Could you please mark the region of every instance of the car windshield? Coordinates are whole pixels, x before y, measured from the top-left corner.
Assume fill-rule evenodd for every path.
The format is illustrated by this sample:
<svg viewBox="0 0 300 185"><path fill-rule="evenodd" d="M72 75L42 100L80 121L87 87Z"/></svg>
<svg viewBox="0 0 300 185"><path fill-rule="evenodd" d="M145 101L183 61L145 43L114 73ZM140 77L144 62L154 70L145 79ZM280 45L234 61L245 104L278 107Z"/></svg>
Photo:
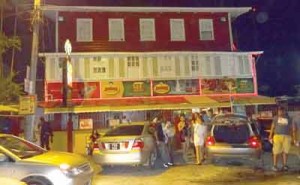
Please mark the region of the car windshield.
<svg viewBox="0 0 300 185"><path fill-rule="evenodd" d="M236 115L223 115L225 116L220 116L216 117L213 121L214 124L235 124L246 123L248 122L247 117Z"/></svg>
<svg viewBox="0 0 300 185"><path fill-rule="evenodd" d="M3 136L1 137L0 138L0 146L1 146L7 150L14 154L20 158L23 159L35 156L43 153L46 152L46 151L39 147L31 143L12 136Z"/></svg>
<svg viewBox="0 0 300 185"><path fill-rule="evenodd" d="M127 125L125 126L120 126L109 131L104 135L106 136L130 136L141 135L144 127L144 125Z"/></svg>
<svg viewBox="0 0 300 185"><path fill-rule="evenodd" d="M220 125L215 125L213 130L213 134L216 141L217 142L222 142L234 144L238 144L245 143L248 139L250 135L249 128L247 124L224 124Z"/></svg>

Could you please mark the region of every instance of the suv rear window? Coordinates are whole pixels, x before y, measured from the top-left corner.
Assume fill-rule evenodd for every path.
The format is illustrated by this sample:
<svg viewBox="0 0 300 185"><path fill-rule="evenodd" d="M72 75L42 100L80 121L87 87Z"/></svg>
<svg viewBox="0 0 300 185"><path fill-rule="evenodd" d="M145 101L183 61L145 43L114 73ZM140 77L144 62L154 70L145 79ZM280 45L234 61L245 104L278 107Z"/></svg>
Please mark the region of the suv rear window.
<svg viewBox="0 0 300 185"><path fill-rule="evenodd" d="M217 142L222 142L235 144L239 144L247 142L248 138L249 138L250 134L249 128L247 124L227 124L229 125L223 124L219 124L221 125L215 125L213 129L213 134L216 141Z"/></svg>
<svg viewBox="0 0 300 185"><path fill-rule="evenodd" d="M144 127L144 125L128 125L126 126L120 126L107 132L105 135L106 136L130 136L141 135Z"/></svg>

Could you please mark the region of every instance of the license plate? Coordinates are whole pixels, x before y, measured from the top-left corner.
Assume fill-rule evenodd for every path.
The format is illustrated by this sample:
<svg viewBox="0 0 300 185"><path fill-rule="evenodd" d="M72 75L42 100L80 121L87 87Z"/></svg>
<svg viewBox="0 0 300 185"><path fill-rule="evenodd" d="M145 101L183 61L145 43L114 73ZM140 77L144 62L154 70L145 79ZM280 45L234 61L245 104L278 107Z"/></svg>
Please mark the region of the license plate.
<svg viewBox="0 0 300 185"><path fill-rule="evenodd" d="M112 143L111 145L110 143L110 149L112 150L116 150L120 149L120 144L116 143Z"/></svg>

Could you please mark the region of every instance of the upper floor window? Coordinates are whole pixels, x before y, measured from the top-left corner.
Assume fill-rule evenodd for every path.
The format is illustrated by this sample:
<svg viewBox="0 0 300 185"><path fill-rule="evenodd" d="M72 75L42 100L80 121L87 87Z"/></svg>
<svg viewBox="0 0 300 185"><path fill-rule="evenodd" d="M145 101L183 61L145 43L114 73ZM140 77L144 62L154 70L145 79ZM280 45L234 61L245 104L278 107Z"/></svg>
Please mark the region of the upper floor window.
<svg viewBox="0 0 300 185"><path fill-rule="evenodd" d="M214 35L213 20L211 19L199 19L199 28L200 40L214 40Z"/></svg>
<svg viewBox="0 0 300 185"><path fill-rule="evenodd" d="M93 73L106 73L106 68L104 67L93 67Z"/></svg>
<svg viewBox="0 0 300 185"><path fill-rule="evenodd" d="M109 19L109 41L125 41L124 26L124 20L122 19Z"/></svg>
<svg viewBox="0 0 300 185"><path fill-rule="evenodd" d="M80 18L76 20L76 41L81 42L89 42L93 40L93 23L92 19L86 18Z"/></svg>
<svg viewBox="0 0 300 185"><path fill-rule="evenodd" d="M186 40L185 36L185 32L184 19L170 19L170 27L171 41L184 41Z"/></svg>
<svg viewBox="0 0 300 185"><path fill-rule="evenodd" d="M191 58L191 64L192 72L198 72L199 70L199 60L197 55L192 55Z"/></svg>
<svg viewBox="0 0 300 185"><path fill-rule="evenodd" d="M154 19L141 19L139 20L140 26L140 40L143 41L155 41L155 23Z"/></svg>

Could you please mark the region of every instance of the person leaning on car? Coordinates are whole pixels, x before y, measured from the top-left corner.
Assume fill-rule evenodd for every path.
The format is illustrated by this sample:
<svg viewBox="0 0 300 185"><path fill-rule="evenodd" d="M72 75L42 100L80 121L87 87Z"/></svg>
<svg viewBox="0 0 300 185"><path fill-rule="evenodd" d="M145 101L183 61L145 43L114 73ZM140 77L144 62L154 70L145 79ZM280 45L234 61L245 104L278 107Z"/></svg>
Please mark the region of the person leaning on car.
<svg viewBox="0 0 300 185"><path fill-rule="evenodd" d="M278 115L274 117L271 128L269 138L273 143L273 166L272 170L274 171L278 171L278 165L277 167L278 161L278 157L281 156L282 158L282 165L283 165L282 169L285 171L289 170L288 169L287 162L288 155L291 145L293 134L293 125L292 121L288 115L283 107L278 107Z"/></svg>

